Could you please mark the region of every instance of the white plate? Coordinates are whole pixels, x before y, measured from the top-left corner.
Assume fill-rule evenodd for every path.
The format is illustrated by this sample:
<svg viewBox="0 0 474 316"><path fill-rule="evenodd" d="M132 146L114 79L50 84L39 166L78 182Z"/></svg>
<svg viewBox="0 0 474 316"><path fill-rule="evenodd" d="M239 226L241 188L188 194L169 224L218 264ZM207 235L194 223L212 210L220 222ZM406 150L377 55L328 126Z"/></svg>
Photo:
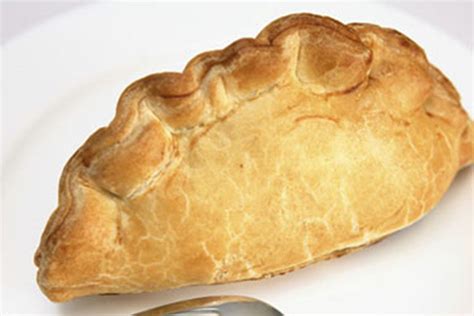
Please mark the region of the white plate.
<svg viewBox="0 0 474 316"><path fill-rule="evenodd" d="M49 303L36 286L33 256L46 221L56 205L58 179L64 163L92 132L112 120L118 95L132 81L150 73L167 70L181 70L187 61L199 52L222 47L239 38L253 36L264 26L278 16L304 11L330 15L344 22L363 21L393 27L412 37L425 49L430 59L444 71L460 90L465 105L472 106L472 76L465 75L472 66L470 52L443 32L412 17L388 7L365 4L248 4L180 4L134 5L126 4L92 5L76 10L45 23L8 44L4 49L3 144L3 208L2 279L4 313L57 313L62 314L129 313L181 299L214 294L236 294L252 296L268 301L287 313L360 312L467 312L471 309L472 221L472 168L465 170L458 176L447 194L433 212L422 221L386 240L361 252L332 261L320 263L287 275L266 280L218 286L195 287L150 294L96 297L86 298L63 304Z"/></svg>

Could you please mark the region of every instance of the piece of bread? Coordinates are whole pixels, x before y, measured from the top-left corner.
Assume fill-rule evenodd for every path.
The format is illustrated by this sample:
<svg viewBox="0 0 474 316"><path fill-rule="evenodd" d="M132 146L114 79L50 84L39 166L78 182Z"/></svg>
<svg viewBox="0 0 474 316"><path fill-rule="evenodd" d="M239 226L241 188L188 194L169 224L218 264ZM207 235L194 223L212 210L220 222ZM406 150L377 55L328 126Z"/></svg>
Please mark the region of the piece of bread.
<svg viewBox="0 0 474 316"><path fill-rule="evenodd" d="M69 160L61 176L58 207L48 222L35 257L40 288L51 300L59 302L81 296L104 293L138 293L201 284L214 284L262 278L283 274L321 260L338 256L366 246L417 221L438 202L460 168L473 162L473 124L461 106L458 93L440 71L428 62L422 49L399 32L369 24L343 24L330 18L307 14L297 14L278 19L265 28L255 39L241 39L223 50L204 53L191 60L182 73L164 73L152 75L135 82L125 90L118 103L116 116L108 127L99 129Z"/></svg>

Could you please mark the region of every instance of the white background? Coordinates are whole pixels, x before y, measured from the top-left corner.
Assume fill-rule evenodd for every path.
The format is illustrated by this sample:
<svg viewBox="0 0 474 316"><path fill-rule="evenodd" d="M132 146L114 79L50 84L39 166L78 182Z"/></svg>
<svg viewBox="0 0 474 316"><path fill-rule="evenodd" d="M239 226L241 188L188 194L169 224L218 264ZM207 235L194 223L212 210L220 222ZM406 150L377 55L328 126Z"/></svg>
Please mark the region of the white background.
<svg viewBox="0 0 474 316"><path fill-rule="evenodd" d="M472 48L473 38L473 5L472 1L385 1L386 5L391 6L406 13L413 15L422 20L435 25L442 29L451 36L470 48ZM30 1L22 2L12 2L2 2L3 9L2 20L3 31L2 32L1 43L5 43L38 24L43 22L57 15L64 13L82 6L86 6L94 3L98 1L81 2L59 1L52 1L34 2Z"/></svg>
<svg viewBox="0 0 474 316"><path fill-rule="evenodd" d="M242 294L264 299L287 313L372 312L469 312L472 308L472 217L473 206L472 168L462 171L442 201L426 219L386 240L359 253L323 263L275 279L210 287L196 287L150 294L87 298L60 305L48 302L36 287L32 257L47 219L56 203L57 179L66 160L91 132L110 121L118 95L128 83L151 72L182 69L186 61L199 52L224 46L239 37L253 36L272 19L288 13L305 11L330 15L344 22L369 22L397 28L414 39L425 48L430 59L450 77L458 88L472 117L472 4L395 3L379 6L368 3L246 4L222 5L214 4L100 5L61 4L55 3L2 5L2 290L3 311L10 313L108 314L129 313L176 300L211 294Z"/></svg>

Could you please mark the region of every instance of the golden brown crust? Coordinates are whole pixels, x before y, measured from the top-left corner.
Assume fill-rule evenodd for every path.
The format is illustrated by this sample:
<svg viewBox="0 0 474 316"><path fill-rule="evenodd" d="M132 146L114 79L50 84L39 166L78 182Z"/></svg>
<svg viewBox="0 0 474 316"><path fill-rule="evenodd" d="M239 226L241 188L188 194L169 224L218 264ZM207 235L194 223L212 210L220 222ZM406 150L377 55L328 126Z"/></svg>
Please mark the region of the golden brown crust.
<svg viewBox="0 0 474 316"><path fill-rule="evenodd" d="M317 261L361 248L413 223L429 211L443 195L459 168L473 162L473 126L460 104L458 93L442 73L428 62L422 49L399 32L367 24L344 25L330 18L306 14L282 17L270 24L254 39L239 40L223 50L204 53L191 60L182 73L162 73L145 77L128 87L119 100L116 116L108 127L100 129L75 153L66 166L61 177L58 207L48 222L35 257L40 288L53 301L63 301L80 296L103 293L128 293L158 290L196 284L213 284L260 278L284 273Z"/></svg>

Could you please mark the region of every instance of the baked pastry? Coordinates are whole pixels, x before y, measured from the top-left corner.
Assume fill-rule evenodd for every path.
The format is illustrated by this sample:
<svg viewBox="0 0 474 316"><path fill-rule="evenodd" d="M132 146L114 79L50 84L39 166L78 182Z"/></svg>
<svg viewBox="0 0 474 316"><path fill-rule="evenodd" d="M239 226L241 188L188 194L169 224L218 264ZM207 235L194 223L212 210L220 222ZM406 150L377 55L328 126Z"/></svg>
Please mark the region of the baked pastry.
<svg viewBox="0 0 474 316"><path fill-rule="evenodd" d="M164 73L151 75L130 85L120 97L115 117L109 126L95 132L67 163L60 180L59 205L47 224L35 257L40 288L51 300L59 302L81 296L105 293L136 293L200 284L214 284L262 278L283 274L321 260L336 257L367 246L421 218L438 202L460 168L473 162L473 124L461 106L459 95L446 77L428 61L422 49L399 32L369 24L343 24L330 18L307 14L297 14L278 19L265 28L255 39L241 39L223 50L204 53L191 60L182 73Z"/></svg>

